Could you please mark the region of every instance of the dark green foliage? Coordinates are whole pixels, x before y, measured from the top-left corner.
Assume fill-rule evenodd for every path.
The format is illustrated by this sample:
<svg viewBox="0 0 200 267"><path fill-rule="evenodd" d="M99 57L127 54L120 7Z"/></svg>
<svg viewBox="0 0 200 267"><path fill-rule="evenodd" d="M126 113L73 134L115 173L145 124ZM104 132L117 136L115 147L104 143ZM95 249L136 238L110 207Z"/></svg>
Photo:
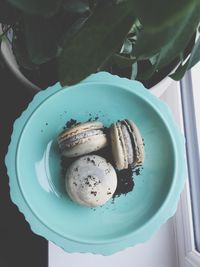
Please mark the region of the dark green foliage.
<svg viewBox="0 0 200 267"><path fill-rule="evenodd" d="M180 64L175 73L170 76L174 79L181 79L186 70L194 66L200 59L200 40L190 47L191 56L185 61L185 50L189 42L193 37L200 21L200 0L181 0L177 1L171 0L77 0L0 0L0 23L4 24L13 29L13 50L19 65L23 68L30 71L40 73L40 69L48 69L48 65L57 68L61 83L65 85L77 83L92 73L103 70L111 71L118 69L122 70L131 69L129 78L143 80L147 80L171 63L178 60Z"/></svg>

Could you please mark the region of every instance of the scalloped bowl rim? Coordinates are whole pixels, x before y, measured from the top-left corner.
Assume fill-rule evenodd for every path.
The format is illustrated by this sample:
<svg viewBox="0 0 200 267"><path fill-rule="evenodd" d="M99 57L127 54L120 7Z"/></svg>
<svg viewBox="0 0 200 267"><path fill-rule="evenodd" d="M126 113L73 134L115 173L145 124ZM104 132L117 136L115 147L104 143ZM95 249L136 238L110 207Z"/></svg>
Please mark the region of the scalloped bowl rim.
<svg viewBox="0 0 200 267"><path fill-rule="evenodd" d="M21 116L15 122L11 141L6 158L6 164L10 181L10 191L12 200L18 207L26 217L26 219L31 226L33 231L45 237L45 238L54 242L68 251L85 252L89 252L96 253L96 250L92 249L84 249L81 251L74 249L67 248L61 244L59 244L59 240L55 241L55 238L49 238L49 233L43 231L39 231L37 226L30 219L30 215L28 212L32 213L32 216L36 216L40 223L51 232L53 231L55 235L59 235L62 238L66 239L66 241L77 242L81 245L97 245L97 252L105 255L121 250L116 247L121 247L118 242L129 240L135 235L137 236L140 232L144 231L148 237L144 238L141 237L136 240L129 241L130 245L123 245L122 248L147 240L158 227L174 214L178 201L179 196L183 188L184 182L184 168L182 169L182 173L180 181L179 191L177 195L173 196L174 187L177 186L177 179L174 178L168 193L163 203L154 215L140 227L128 234L118 238L111 239L106 242L88 243L88 242L67 238L45 225L30 208L29 204L28 204L19 185L19 187L24 201L29 208L29 211L22 204L15 192L12 185L11 186L12 175L9 170L10 163L9 152L13 143L16 143L12 140L17 137L13 135L19 123L20 125L20 132L17 142L16 152L18 151L18 147L22 133L25 128L28 121L37 109L45 102L56 94L61 92L57 87L61 87L58 83L56 86L51 87L47 90L38 93ZM175 157L177 157L177 145L174 138L179 136L179 143L183 148L183 137L174 122L169 126L164 117L171 117L171 113L168 107L145 89L138 93L134 92L130 87L131 84L133 87L133 81L108 74L103 72L93 75L85 80L83 83L102 84L119 86L119 80L121 83L120 87L123 87L123 89L135 94L140 97L157 112L162 119L169 132L171 140L174 146L173 146ZM100 245L113 245L113 248L108 249L105 253L105 249L100 249ZM147 227L160 215L160 222L155 222L155 224L150 226L149 233ZM171 199L175 197L174 206L170 208L168 206ZM175 165L176 167L174 171L174 177L176 177L178 172L177 165ZM141 83L134 81L134 83L140 84L140 88L144 88ZM102 80L103 75L105 82L99 82L98 78ZM169 128L174 128L173 136ZM79 84L67 89L71 89L81 85ZM149 96L145 100L145 94ZM165 113L160 113L161 109ZM20 118L24 117L25 121Z"/></svg>

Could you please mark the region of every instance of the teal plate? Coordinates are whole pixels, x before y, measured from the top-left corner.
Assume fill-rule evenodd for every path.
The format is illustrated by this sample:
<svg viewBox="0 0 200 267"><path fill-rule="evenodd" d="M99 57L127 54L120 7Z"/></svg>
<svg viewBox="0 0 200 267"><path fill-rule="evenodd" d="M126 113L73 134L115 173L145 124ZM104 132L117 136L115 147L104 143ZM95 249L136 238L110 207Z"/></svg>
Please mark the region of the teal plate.
<svg viewBox="0 0 200 267"><path fill-rule="evenodd" d="M37 94L27 109L15 123L10 146L6 158L7 169L10 180L10 191L12 200L24 215L34 232L57 244L68 252L88 252L108 255L149 239L156 229L175 213L179 197L184 185L185 176L185 160L184 139L173 119L170 111L166 105L145 89L141 83L124 79L102 72L91 76L79 84L61 90L61 86L57 84ZM132 192L121 196L101 207L94 209L81 206L71 201L64 190L64 180L61 173L60 157L56 141L56 136L62 129L66 122L72 118L82 122L92 118L98 117L106 126L119 119L129 118L135 121L141 132L145 142L145 162L140 174L134 177L135 186Z"/></svg>

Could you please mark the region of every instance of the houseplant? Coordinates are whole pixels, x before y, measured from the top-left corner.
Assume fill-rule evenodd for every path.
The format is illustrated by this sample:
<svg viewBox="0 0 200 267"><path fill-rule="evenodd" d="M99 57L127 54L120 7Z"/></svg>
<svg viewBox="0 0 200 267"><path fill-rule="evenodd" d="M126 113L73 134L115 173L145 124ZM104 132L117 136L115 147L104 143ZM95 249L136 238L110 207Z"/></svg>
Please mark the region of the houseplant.
<svg viewBox="0 0 200 267"><path fill-rule="evenodd" d="M5 38L9 29L12 29L13 36L11 42L12 49L22 72L32 81L41 87L46 87L59 80L64 85L74 84L96 71L106 70L114 74L142 81L148 88L157 83L178 65L177 70L170 76L176 80L181 79L187 69L191 68L200 58L200 39L194 44L195 35L200 19L200 4L198 0L187 0L175 1L171 0L164 2L160 0L72 0L3 0L0 4L0 21L3 25L3 32L0 38Z"/></svg>

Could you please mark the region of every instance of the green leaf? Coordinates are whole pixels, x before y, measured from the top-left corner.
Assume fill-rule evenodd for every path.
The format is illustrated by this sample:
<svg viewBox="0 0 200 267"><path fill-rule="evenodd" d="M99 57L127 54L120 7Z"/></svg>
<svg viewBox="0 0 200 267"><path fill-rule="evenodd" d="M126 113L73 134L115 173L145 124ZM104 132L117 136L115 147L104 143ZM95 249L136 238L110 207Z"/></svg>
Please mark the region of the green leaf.
<svg viewBox="0 0 200 267"><path fill-rule="evenodd" d="M192 68L192 67L200 61L200 36L196 42L191 54L188 66L188 69Z"/></svg>
<svg viewBox="0 0 200 267"><path fill-rule="evenodd" d="M180 64L176 71L171 75L170 76L171 78L175 80L179 80L182 79L185 74L185 72L194 66L200 59L200 38L199 38L196 43L191 53L190 57L186 62L185 64Z"/></svg>
<svg viewBox="0 0 200 267"><path fill-rule="evenodd" d="M12 42L12 49L13 51L18 64L24 68L29 70L36 69L37 67L37 65L33 64L28 54L25 39L23 33L18 29L16 33L14 30L13 37L14 35ZM17 37L16 35L17 32Z"/></svg>
<svg viewBox="0 0 200 267"><path fill-rule="evenodd" d="M42 15L47 16L51 16L55 14L58 10L63 0L8 0L8 2L9 2L21 10L26 13Z"/></svg>
<svg viewBox="0 0 200 267"><path fill-rule="evenodd" d="M137 62L132 65L131 79L134 80L136 79L138 71L138 66Z"/></svg>
<svg viewBox="0 0 200 267"><path fill-rule="evenodd" d="M0 53L0 72L5 66L5 61L4 61L2 53ZM2 39L0 37L0 46L1 48L1 43Z"/></svg>
<svg viewBox="0 0 200 267"><path fill-rule="evenodd" d="M151 32L145 31L147 30L142 30L139 34L133 50L132 54L139 59L147 59L158 53L162 46L164 46L165 45L173 39L177 32L177 28L182 27L182 23L177 23L179 24L175 27L168 27L168 28L161 31Z"/></svg>
<svg viewBox="0 0 200 267"><path fill-rule="evenodd" d="M173 28L175 22L181 17L185 15L190 7L195 3L193 2L197 2L200 0L181 0L177 1L171 0L164 1L160 0L133 0L134 4L134 12L135 14L146 29L153 30L158 30L162 28L171 25Z"/></svg>
<svg viewBox="0 0 200 267"><path fill-rule="evenodd" d="M182 22L182 27L179 28L174 38L167 45L163 47L158 58L157 64L157 68L160 69L164 66L171 62L174 59L185 49L188 43L188 40L190 40L195 32L199 22L200 18L200 4L196 5L190 9Z"/></svg>
<svg viewBox="0 0 200 267"><path fill-rule="evenodd" d="M154 74L156 70L155 69L155 65L152 65L150 60L146 60L138 62L140 63L141 66L142 64L142 68L139 68L138 74L137 75L137 79L140 80L144 80L144 81L149 79ZM142 71L139 70L142 69Z"/></svg>
<svg viewBox="0 0 200 267"><path fill-rule="evenodd" d="M127 54L131 54L132 50L132 44L130 40L126 38L123 45L121 50L120 53Z"/></svg>
<svg viewBox="0 0 200 267"><path fill-rule="evenodd" d="M27 49L29 56L31 60L34 64L40 64L44 63L57 56L58 50L58 22L57 18L49 19L40 16L28 15L24 16L24 29L26 41Z"/></svg>
<svg viewBox="0 0 200 267"><path fill-rule="evenodd" d="M200 18L200 14L196 10L195 12L196 6L195 4L192 8L188 9L187 14L179 19L174 27L169 26L159 31L155 31L142 30L139 35L133 50L135 56L140 59L144 59L148 58L152 56L165 46L170 45L170 47L174 46L174 43L178 43L174 49L178 48L178 54L186 45L188 41L188 36L192 36Z"/></svg>
<svg viewBox="0 0 200 267"><path fill-rule="evenodd" d="M66 11L70 12L79 13L84 13L90 11L89 2L88 0L64 0L63 5Z"/></svg>
<svg viewBox="0 0 200 267"><path fill-rule="evenodd" d="M157 54L149 58L149 62L150 61L152 65L156 65L158 58L159 55Z"/></svg>
<svg viewBox="0 0 200 267"><path fill-rule="evenodd" d="M187 70L188 65L189 61L189 59L184 65L180 64L176 71L172 74L168 76L177 81L178 81L182 79L185 74L185 73Z"/></svg>
<svg viewBox="0 0 200 267"><path fill-rule="evenodd" d="M129 0L121 4L97 7L93 14L89 18L78 33L68 42L66 44L59 58L59 71L61 84L64 85L74 84L80 81L92 73L97 71L98 68L114 53L122 46L123 42L135 19L135 18L132 12L133 8L132 0Z"/></svg>
<svg viewBox="0 0 200 267"><path fill-rule="evenodd" d="M68 29L66 26L66 31L62 34L61 39L59 43L62 48L63 46L63 45L67 43L81 28L87 20L89 18L82 16L84 17L81 17L77 19L72 23L71 20L67 20L65 24L66 25L67 23Z"/></svg>
<svg viewBox="0 0 200 267"><path fill-rule="evenodd" d="M17 20L19 15L19 11L11 5L6 1L5 0L1 0L0 3L0 23L6 24L9 25L14 24Z"/></svg>
<svg viewBox="0 0 200 267"><path fill-rule="evenodd" d="M119 54L114 54L112 57L112 62L118 66L120 68L126 68L132 66L133 64L134 62L135 64L136 60L135 58L131 58L123 56Z"/></svg>

